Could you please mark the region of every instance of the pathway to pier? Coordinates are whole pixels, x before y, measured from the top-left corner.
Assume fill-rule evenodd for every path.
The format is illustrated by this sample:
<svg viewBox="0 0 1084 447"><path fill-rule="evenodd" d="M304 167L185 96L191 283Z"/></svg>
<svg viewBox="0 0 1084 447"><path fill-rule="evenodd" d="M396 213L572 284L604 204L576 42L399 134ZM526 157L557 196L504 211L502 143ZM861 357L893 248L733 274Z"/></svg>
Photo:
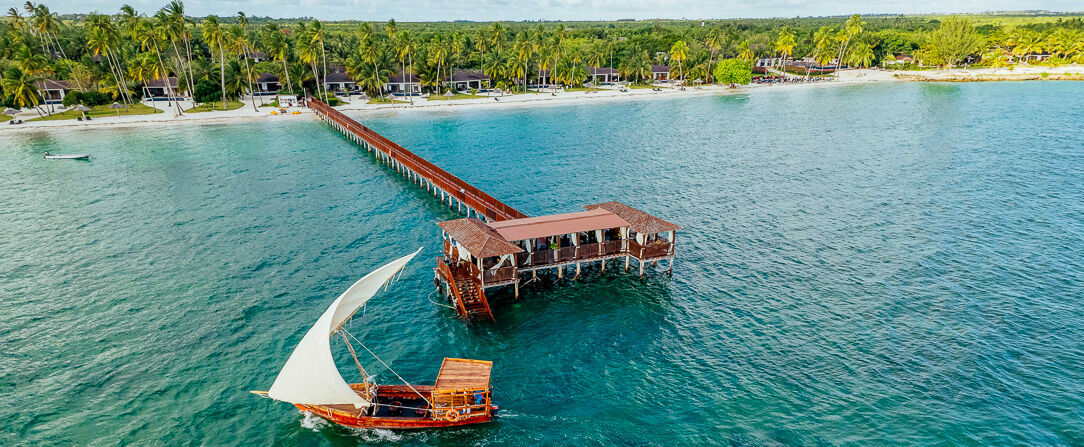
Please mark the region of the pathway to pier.
<svg viewBox="0 0 1084 447"><path fill-rule="evenodd" d="M475 217L491 222L524 218L528 216L453 175L350 118L321 101L310 98L306 103L320 118L363 147L372 152L379 159L395 169L424 190L432 194L450 207L470 217Z"/></svg>

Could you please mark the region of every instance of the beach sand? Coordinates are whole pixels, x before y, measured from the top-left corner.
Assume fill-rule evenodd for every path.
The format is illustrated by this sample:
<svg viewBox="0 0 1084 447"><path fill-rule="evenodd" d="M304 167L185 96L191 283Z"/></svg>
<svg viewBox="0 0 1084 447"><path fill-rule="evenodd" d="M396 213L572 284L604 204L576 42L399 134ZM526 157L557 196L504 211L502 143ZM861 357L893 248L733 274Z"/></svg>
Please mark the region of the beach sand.
<svg viewBox="0 0 1084 447"><path fill-rule="evenodd" d="M612 86L601 87L596 91L558 92L554 94L544 92L454 100L429 101L421 98L414 99L416 103L368 104L365 98L354 97L337 109L358 114L406 110L456 110L555 105L602 101L639 100L729 94L754 94L758 92L786 89L818 88L869 83L919 81L976 81L1084 78L1084 66L1074 64L1060 67L1029 66L1021 65L1010 68L906 71L871 69L842 70L835 80L805 84L750 85L733 88L714 85L688 87L684 90L669 86L662 87L662 92L646 88L621 91ZM247 100L245 106L235 110L192 113L177 116L175 109L162 102L143 102L166 113L148 115L101 117L89 122L81 122L72 120L26 121L39 116L32 110L23 110L14 117L25 121L20 125L0 125L0 132L31 132L60 127L67 129L222 123L262 120L282 120L311 119L312 113L303 107L290 108L287 114L271 115L273 108L265 107L254 111ZM192 107L191 101L184 101L181 109Z"/></svg>

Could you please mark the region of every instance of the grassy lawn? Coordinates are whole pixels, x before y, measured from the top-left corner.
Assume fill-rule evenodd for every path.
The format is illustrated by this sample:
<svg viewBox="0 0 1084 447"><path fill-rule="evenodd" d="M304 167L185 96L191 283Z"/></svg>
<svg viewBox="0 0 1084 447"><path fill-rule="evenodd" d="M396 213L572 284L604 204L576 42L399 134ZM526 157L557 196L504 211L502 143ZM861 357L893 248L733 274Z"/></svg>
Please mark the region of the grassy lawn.
<svg viewBox="0 0 1084 447"><path fill-rule="evenodd" d="M6 122L11 120L12 118L11 116L0 114L0 122Z"/></svg>
<svg viewBox="0 0 1084 447"><path fill-rule="evenodd" d="M257 107L273 107L278 108L279 106L278 100L276 100L271 102L260 105Z"/></svg>
<svg viewBox="0 0 1084 447"><path fill-rule="evenodd" d="M184 111L187 113L197 113L213 111L221 111L221 101L216 101L199 105ZM225 110L235 110L244 106L244 103L237 101L227 101Z"/></svg>
<svg viewBox="0 0 1084 447"><path fill-rule="evenodd" d="M97 106L93 107L91 111L85 113L87 117L95 118L113 116L117 116L119 110L119 115L123 116L128 115L145 115L159 113L163 113L162 111L142 104L137 103L129 106L128 110L122 109L110 109L108 105ZM60 120L69 119L74 120L83 115L79 112L74 110L69 110L64 112L47 115L43 117L36 118L26 121L37 121Z"/></svg>
<svg viewBox="0 0 1084 447"><path fill-rule="evenodd" d="M383 104L404 103L408 103L408 101L395 100L388 98L373 97L368 100L368 104Z"/></svg>
<svg viewBox="0 0 1084 447"><path fill-rule="evenodd" d="M627 87L634 89L647 89L656 88L656 87L652 85L632 84Z"/></svg>
<svg viewBox="0 0 1084 447"><path fill-rule="evenodd" d="M433 95L429 97L429 100L438 100L436 101L445 100L458 100L467 99L488 98L485 96L475 95L462 93L458 93L451 97L446 97L442 95Z"/></svg>

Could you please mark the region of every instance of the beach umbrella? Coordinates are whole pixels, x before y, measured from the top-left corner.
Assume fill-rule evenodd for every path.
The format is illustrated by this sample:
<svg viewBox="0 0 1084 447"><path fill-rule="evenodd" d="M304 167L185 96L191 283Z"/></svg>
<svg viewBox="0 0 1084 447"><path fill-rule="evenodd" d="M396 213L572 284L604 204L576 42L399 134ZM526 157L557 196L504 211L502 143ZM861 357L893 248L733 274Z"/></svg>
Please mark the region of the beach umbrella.
<svg viewBox="0 0 1084 447"><path fill-rule="evenodd" d="M19 112L16 110L12 108L7 108L2 112L6 115L8 115L12 116Z"/></svg>
<svg viewBox="0 0 1084 447"><path fill-rule="evenodd" d="M450 91L447 91L447 92L443 94L443 96L448 97L453 97L456 95Z"/></svg>
<svg viewBox="0 0 1084 447"><path fill-rule="evenodd" d="M76 107L75 106L75 110L80 111L83 116L85 119L85 112L91 111L91 109L84 105L81 104Z"/></svg>
<svg viewBox="0 0 1084 447"><path fill-rule="evenodd" d="M115 109L118 116L119 116L119 109L123 108L124 106L116 102L114 102L108 107L111 109Z"/></svg>

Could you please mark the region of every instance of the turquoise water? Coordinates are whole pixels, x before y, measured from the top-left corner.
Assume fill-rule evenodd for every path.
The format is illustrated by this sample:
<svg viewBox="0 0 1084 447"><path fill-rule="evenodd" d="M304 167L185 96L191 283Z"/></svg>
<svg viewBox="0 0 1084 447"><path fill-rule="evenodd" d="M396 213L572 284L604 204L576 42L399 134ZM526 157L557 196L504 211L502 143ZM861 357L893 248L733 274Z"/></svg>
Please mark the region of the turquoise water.
<svg viewBox="0 0 1084 447"><path fill-rule="evenodd" d="M0 134L0 403L0 445L354 445L371 443L460 445L810 445L949 444L1084 445L1084 192L1084 83L1036 83L910 84L767 91L744 95L472 111L391 113L365 116L363 122L529 214L573 211L585 204L617 199L681 224L675 273L644 278L590 268L584 281L530 287L519 301L497 299L495 324L467 325L429 299L440 234L434 222L457 217L315 120ZM413 432L353 431L304 418L292 405L252 397L247 390L267 388L297 341L338 292L379 264L424 245L426 255L412 264L392 291L373 300L351 330L407 378L419 384L433 380L443 355L494 360L495 397L503 412L498 423L454 430ZM42 161L41 152L92 152L91 162ZM370 359L366 364L386 384L396 379ZM339 352L343 373L352 378L348 353Z"/></svg>

